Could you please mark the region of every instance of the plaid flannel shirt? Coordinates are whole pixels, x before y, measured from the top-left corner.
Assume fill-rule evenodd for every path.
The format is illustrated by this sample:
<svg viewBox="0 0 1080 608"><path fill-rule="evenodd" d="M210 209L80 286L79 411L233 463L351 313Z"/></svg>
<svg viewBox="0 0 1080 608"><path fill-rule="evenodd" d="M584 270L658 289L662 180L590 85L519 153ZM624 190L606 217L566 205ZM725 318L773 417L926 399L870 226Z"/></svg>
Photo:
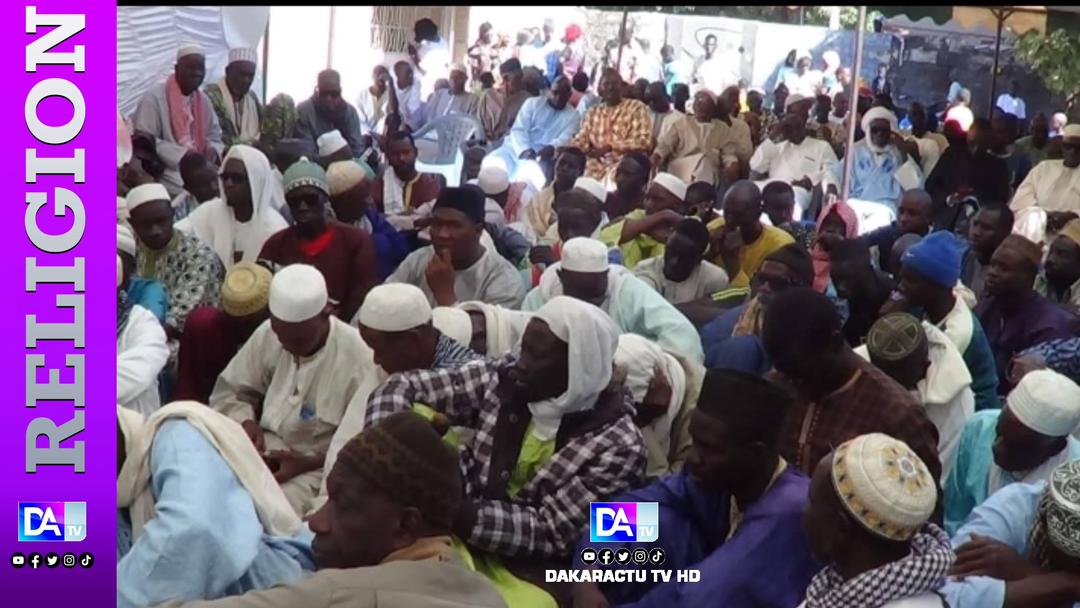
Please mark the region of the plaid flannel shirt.
<svg viewBox="0 0 1080 608"><path fill-rule="evenodd" d="M473 361L456 369L424 370L395 374L370 395L365 426L375 424L395 412L406 410L414 403L422 403L446 415L452 424L476 430L474 438L461 448L461 463L465 484L465 493L477 508L477 518L467 540L471 547L502 555L553 558L569 556L587 525L590 503L638 486L644 481L646 449L640 432L631 419L632 401L627 393L624 413L611 423L568 439L512 499L493 499L482 494L493 473L504 482L508 479L509 471L492 472L492 465L496 436L496 426L503 403L496 390L515 360L512 354L501 358Z"/></svg>

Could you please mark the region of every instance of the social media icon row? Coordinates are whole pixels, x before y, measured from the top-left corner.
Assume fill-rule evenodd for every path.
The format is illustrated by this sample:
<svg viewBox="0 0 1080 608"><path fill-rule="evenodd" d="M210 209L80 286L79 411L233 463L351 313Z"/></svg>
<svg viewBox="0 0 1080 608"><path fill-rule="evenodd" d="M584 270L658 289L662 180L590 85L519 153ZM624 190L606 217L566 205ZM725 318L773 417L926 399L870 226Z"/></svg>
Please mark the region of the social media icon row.
<svg viewBox="0 0 1080 608"><path fill-rule="evenodd" d="M666 560L666 554L663 549L657 547L650 550L639 548L634 549L626 548L613 549L609 548L603 548L598 550L587 547L582 550L581 555L582 562L587 565L599 564L604 565L625 565L632 562L638 565L647 565L658 566L663 564Z"/></svg>
<svg viewBox="0 0 1080 608"><path fill-rule="evenodd" d="M84 553L77 557L74 553L65 553L62 557L55 553L50 552L43 556L36 552L30 553L28 557L22 553L16 552L11 555L11 564L14 568L19 569L27 565L32 569L38 569L43 565L51 569L56 568L62 564L66 568L74 568L77 564L84 568L89 568L93 565L94 559L92 554L88 552Z"/></svg>

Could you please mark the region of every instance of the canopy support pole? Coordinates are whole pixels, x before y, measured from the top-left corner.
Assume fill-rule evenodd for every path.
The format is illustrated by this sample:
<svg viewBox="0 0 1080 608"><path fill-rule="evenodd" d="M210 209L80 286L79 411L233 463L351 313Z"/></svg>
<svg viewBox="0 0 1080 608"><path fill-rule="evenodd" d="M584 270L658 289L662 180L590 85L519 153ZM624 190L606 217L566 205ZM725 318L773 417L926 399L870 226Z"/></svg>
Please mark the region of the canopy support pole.
<svg viewBox="0 0 1080 608"><path fill-rule="evenodd" d="M855 56L851 86L852 90L849 95L851 101L847 119L847 142L844 158L844 168L841 180L841 200L847 200L850 187L850 177L853 166L853 149L855 142L856 129L859 81L862 65L864 38L866 26L866 6L859 6L858 19L856 27Z"/></svg>
<svg viewBox="0 0 1080 608"><path fill-rule="evenodd" d="M625 45L624 42L628 16L628 10L624 10L619 31L618 44L618 50L616 63L614 67L618 72L621 67L621 62L623 51Z"/></svg>
<svg viewBox="0 0 1080 608"><path fill-rule="evenodd" d="M990 9L997 19L997 23L995 47L989 101L986 116L988 118L992 117L994 109L996 105L996 88L999 66L999 62L1003 31L1005 21L1014 13L1014 11L1002 8L1003 9Z"/></svg>

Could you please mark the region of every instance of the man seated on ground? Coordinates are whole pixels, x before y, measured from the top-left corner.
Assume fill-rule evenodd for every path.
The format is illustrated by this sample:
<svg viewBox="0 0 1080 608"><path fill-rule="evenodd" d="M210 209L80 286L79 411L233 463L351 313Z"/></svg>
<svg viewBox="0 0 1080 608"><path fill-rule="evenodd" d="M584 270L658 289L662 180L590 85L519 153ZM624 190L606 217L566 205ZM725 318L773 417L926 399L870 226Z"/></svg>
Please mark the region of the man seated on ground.
<svg viewBox="0 0 1080 608"><path fill-rule="evenodd" d="M176 196L181 192L180 162L188 152L199 152L216 164L225 150L221 128L209 97L200 88L206 76L205 53L199 45L185 44L178 49L173 72L166 80L149 91L140 99L133 120L134 130L153 138L153 149L163 167L162 183L167 187L171 196Z"/></svg>
<svg viewBox="0 0 1080 608"><path fill-rule="evenodd" d="M836 199L829 203L825 204L817 218L814 243L809 250L814 266L814 281L812 285L814 289L831 297L835 296L835 288L831 280L831 253L834 247L843 241L856 239L858 234L858 218L854 210L843 200Z"/></svg>
<svg viewBox="0 0 1080 608"><path fill-rule="evenodd" d="M1071 325L1074 319L1070 314L1034 291L1033 286L1038 271L1041 254L1040 248L1023 237L1014 234L1007 236L992 256L986 287L986 297L977 305L976 312L984 328L994 356L999 380L999 393L1004 393L1010 387L1007 375L1007 367L1012 357L1029 347L1051 339L1073 336Z"/></svg>
<svg viewBox="0 0 1080 608"><path fill-rule="evenodd" d="M352 151L345 139L338 130L333 130L319 136L317 140L318 147L317 152L317 163L325 170L334 162L352 160L369 169L368 163L359 158L354 159ZM286 169L294 164L290 163Z"/></svg>
<svg viewBox="0 0 1080 608"><path fill-rule="evenodd" d="M568 145L580 127L581 117L576 110L568 105L571 92L570 81L564 77L558 77L553 83L546 96L531 98L524 102L508 135L501 146L488 156L489 162L496 158L502 161L507 172L515 182L528 180L537 188L541 187L555 159L556 151Z"/></svg>
<svg viewBox="0 0 1080 608"><path fill-rule="evenodd" d="M1080 462L1070 461L1058 465L1043 482L1028 484L1013 484L994 494L974 511L966 524L956 532L952 540L958 557L950 572L950 579L941 593L950 606L957 608L1024 608L1048 606L1071 606L1080 601L1080 593L1077 589L1078 573L1076 563L1080 555L1075 539L1077 521L1080 516L1075 489L1080 480Z"/></svg>
<svg viewBox="0 0 1080 608"><path fill-rule="evenodd" d="M627 152L645 152L652 147L652 120L648 109L642 102L632 99L624 99L622 88L622 79L616 70L607 67L603 72L598 89L602 102L595 105L584 116L580 130L571 144L583 150L588 158L586 175L607 184L614 182L616 169Z"/></svg>
<svg viewBox="0 0 1080 608"><path fill-rule="evenodd" d="M373 200L372 191L375 182L371 175L358 163L351 159L332 163L327 171L328 192L332 209L337 220L346 225L356 228L369 235L374 244L376 266L375 273L377 281L384 281L410 252L409 244L404 234L399 232L378 210Z"/></svg>
<svg viewBox="0 0 1080 608"><path fill-rule="evenodd" d="M588 520L588 504L636 487L644 478L646 454L639 429L633 424L630 397L623 389L608 389L619 330L603 310L563 295L545 304L528 324L521 340L520 355L472 362L454 370L428 370L395 374L372 394L368 407L366 428L376 430L388 416L421 403L445 415L451 424L474 430L461 453L461 467L466 479L464 504L451 529L466 544L480 570L543 584L539 576L546 560L567 560Z"/></svg>
<svg viewBox="0 0 1080 608"><path fill-rule="evenodd" d="M801 523L809 483L806 477L789 465L777 453L778 432L790 400L782 390L761 378L729 370L707 371L698 405L690 415L690 433L693 440L685 470L623 495L614 500L659 503L659 523L664 531L656 544L666 552L665 568L700 570L701 582L629 583L602 586L589 582L575 584L575 606L617 605L622 606L694 607L703 605L789 607L800 601L813 574L820 568L810 551ZM644 546L627 543L628 549ZM617 550L621 545L606 545Z"/></svg>
<svg viewBox="0 0 1080 608"><path fill-rule="evenodd" d="M938 496L934 467L902 441L880 432L854 437L815 463L803 525L813 552L827 566L810 581L805 602L797 608L865 608L871 606L886 608L941 608L945 606L938 593L955 558L947 533L930 521Z"/></svg>
<svg viewBox="0 0 1080 608"><path fill-rule="evenodd" d="M781 181L774 181L766 184L762 190L763 210L768 217L772 225L785 231L800 245L809 252L814 243L815 229L813 221L798 221L794 220L795 194L791 185Z"/></svg>
<svg viewBox="0 0 1080 608"><path fill-rule="evenodd" d="M792 237L780 228L763 225L760 220L762 213L762 197L758 186L748 180L740 180L732 185L725 194L722 217L708 224L714 242L710 252L713 262L724 268L730 278L731 287L745 287L768 254L794 241Z"/></svg>
<svg viewBox="0 0 1080 608"><path fill-rule="evenodd" d="M855 350L896 381L904 388L916 395L939 433L938 451L942 466L942 484L946 483L954 466L960 437L966 423L974 413L974 396L971 390L971 377L959 352L946 335L934 326L906 313L892 313L882 317L871 327L866 344Z"/></svg>
<svg viewBox="0 0 1080 608"><path fill-rule="evenodd" d="M1080 314L1080 219L1073 219L1063 228L1051 242L1044 266L1044 272L1037 276L1035 284L1036 292L1074 314Z"/></svg>
<svg viewBox="0 0 1080 608"><path fill-rule="evenodd" d="M622 250L624 265L632 269L645 260L663 255L665 243L676 225L685 218L684 211L684 204L687 187L686 183L676 176L669 173L658 173L649 185L646 191L643 209L631 211L623 218L602 229L600 238L610 247L618 247Z"/></svg>
<svg viewBox="0 0 1080 608"><path fill-rule="evenodd" d="M726 311L703 327L701 331L702 341L706 355L705 363L708 368L734 369L763 376L771 367L761 339L761 334L765 310L775 293L790 287L809 287L813 276L813 268L808 254L797 243L790 243L767 256L751 282L750 300Z"/></svg>
<svg viewBox="0 0 1080 608"><path fill-rule="evenodd" d="M317 147L317 140L322 134L336 129L345 137L355 157L361 157L365 151L362 139L359 116L356 108L342 98L341 76L337 71L328 68L318 74L314 95L296 105L297 120L294 129L293 137L305 140L313 147Z"/></svg>
<svg viewBox="0 0 1080 608"><path fill-rule="evenodd" d="M118 520L117 607L129 608L156 605L168 600L211 600L299 580L315 568L311 552L311 537L239 424L195 401L171 402L144 421L142 414L117 406L117 490Z"/></svg>
<svg viewBox="0 0 1080 608"><path fill-rule="evenodd" d="M688 184L685 202L686 215L697 217L707 223L712 221L718 217L716 206L717 189L711 183L700 181Z"/></svg>
<svg viewBox="0 0 1080 608"><path fill-rule="evenodd" d="M579 148L567 147L558 151L554 165L554 176L551 183L539 191L526 209L529 224L538 241L545 239L555 221L554 203L559 194L566 192L575 187L575 182L584 175L586 160L584 153ZM600 201L601 205L606 201L606 191L604 199Z"/></svg>
<svg viewBox="0 0 1080 608"><path fill-rule="evenodd" d="M178 355L178 380L174 394L174 400L190 400L208 404L216 380L242 346L268 317L268 297L273 274L269 269L252 262L240 262L226 273L221 289L221 306L199 306L188 315L180 341Z"/></svg>
<svg viewBox="0 0 1080 608"><path fill-rule="evenodd" d="M663 168L687 182L700 181L715 183L723 177L727 183L738 178L738 162L733 134L729 125L717 118L717 104L709 91L699 91L694 97L692 114L676 116L663 131L658 133L656 146L650 159L654 167Z"/></svg>
<svg viewBox="0 0 1080 608"><path fill-rule="evenodd" d="M1034 167L1017 189L1009 205L1012 210L1017 216L1017 223L1028 221L1028 216L1039 211L1045 212L1046 216L1047 233L1051 233L1057 230L1076 214L1080 214L1080 130L1080 124L1070 124L1065 127L1061 140L1062 160L1045 160Z"/></svg>
<svg viewBox="0 0 1080 608"><path fill-rule="evenodd" d="M448 188L441 193L433 208L431 219L431 234L432 244L411 253L385 282L408 283L420 287L432 305L450 306L460 301L477 300L514 309L519 307L525 294L520 277L512 265L495 251L489 251L479 241L484 228L484 193L474 185L459 188Z"/></svg>
<svg viewBox="0 0 1080 608"><path fill-rule="evenodd" d="M925 236L930 232L933 212L932 200L926 191L919 189L906 191L901 197L898 208L898 219L885 226L864 234L859 238L871 248L876 248L877 253L878 267L883 271L890 274L896 274L899 269L892 267L890 254L897 239L906 234Z"/></svg>
<svg viewBox="0 0 1080 608"><path fill-rule="evenodd" d="M949 232L935 232L907 250L902 257L899 288L909 307L924 315L928 321L944 332L961 353L972 379L971 389L974 393L976 411L1001 407L997 392L998 379L993 353L981 323L968 305L956 295L956 287L960 274L960 263L964 245Z"/></svg>
<svg viewBox="0 0 1080 608"><path fill-rule="evenodd" d="M547 245L537 245L530 250L529 265L525 270L527 286L537 287L546 268L558 262L561 257L563 245L571 239L579 237L599 239L601 227L605 219L599 200L585 188L603 192L602 185L590 178L580 178L574 188L559 195L555 203L557 218L551 227L555 232L556 239ZM616 247L610 247L608 253L609 264L622 265L622 251Z"/></svg>
<svg viewBox="0 0 1080 608"><path fill-rule="evenodd" d="M1070 436L1080 423L1080 387L1064 376L1050 370L1036 370L1026 374L1010 393L1003 408L978 412L965 425L958 445L956 463L953 474L945 485L944 522L947 530L952 534L965 522L972 511L998 490L1014 482L1031 483L1046 479L1054 468L1062 462L1080 458L1080 442Z"/></svg>
<svg viewBox="0 0 1080 608"><path fill-rule="evenodd" d="M634 275L653 288L672 304L681 304L709 296L726 288L729 282L725 270L703 259L710 243L708 230L699 218L689 217L677 223L667 241L663 255L642 261L633 268Z"/></svg>
<svg viewBox="0 0 1080 608"><path fill-rule="evenodd" d="M511 181L508 172L497 162L482 168L476 183L486 196L485 207L485 217L487 222L513 229L526 238L530 244L536 240L528 222L527 211L537 191L528 181Z"/></svg>
<svg viewBox="0 0 1080 608"><path fill-rule="evenodd" d="M319 488L327 447L349 404L375 371L372 352L354 329L331 314L324 276L312 266L295 264L279 270L271 282L269 298L270 319L259 327L239 351L219 377L209 401L210 407L241 423L259 453L263 454L296 514L305 515Z"/></svg>
<svg viewBox="0 0 1080 608"><path fill-rule="evenodd" d="M376 283L376 253L372 239L368 234L354 227L327 217L327 204L329 193L326 174L320 166L306 159L302 159L286 171L284 177L284 191L286 200L296 224L279 232L267 239L258 258L266 261L276 268L300 263L312 265L320 271L326 281L329 296L335 303L337 317L347 321L353 317L368 292Z"/></svg>
<svg viewBox="0 0 1080 608"><path fill-rule="evenodd" d="M536 311L553 298L564 294L599 307L613 319L622 333L635 333L651 340L696 362L704 360L700 340L691 323L657 292L624 268L609 263L607 248L600 241L578 237L565 242L562 252L562 259L546 269L538 286L530 291L522 307L525 311Z"/></svg>
<svg viewBox="0 0 1080 608"><path fill-rule="evenodd" d="M365 608L390 602L445 606L449 608L503 608L507 605L490 583L463 564L453 548L450 534L462 507L462 481L457 454L445 444L431 424L411 412L402 412L386 418L378 427L365 429L345 446L329 477L329 501L307 522L314 534L313 553L319 571L304 579L236 597L207 603L183 604L183 608L242 608L252 606L271 608L330 608L341 603Z"/></svg>
<svg viewBox="0 0 1080 608"><path fill-rule="evenodd" d="M968 236L971 246L964 255L961 274L961 282L974 292L980 300L984 294L992 256L1005 239L1013 231L1014 219L1012 211L1006 206L999 204L982 206L972 219L968 232Z"/></svg>
<svg viewBox="0 0 1080 608"><path fill-rule="evenodd" d="M179 170L184 190L171 201L174 221L179 221L186 217L201 204L220 197L220 192L217 169L204 155L192 152L185 155L180 162Z"/></svg>
<svg viewBox="0 0 1080 608"><path fill-rule="evenodd" d="M379 177L374 180L371 189L372 197L378 211L389 216L410 214L422 205L436 199L443 187L435 175L426 173L419 173L416 168L417 152L415 142L409 133L398 131L387 136L384 150L389 168Z"/></svg>
<svg viewBox="0 0 1080 608"><path fill-rule="evenodd" d="M749 162L751 177L759 180L760 187L771 181L781 181L794 187L796 204L794 219L799 220L807 210L811 201L811 191L822 182L828 168L837 162L836 154L827 142L806 136L806 119L795 114L787 114L781 121L779 126L780 140L775 142L768 138L757 148Z"/></svg>
<svg viewBox="0 0 1080 608"><path fill-rule="evenodd" d="M1011 364L1013 377L1022 372L1035 369L1050 369L1064 375L1080 385L1080 335L1070 338L1050 340L1029 348L1014 358Z"/></svg>
<svg viewBox="0 0 1080 608"><path fill-rule="evenodd" d="M432 310L432 320L435 327L449 337L481 356L488 357L501 357L513 351L533 314L528 312L511 310L502 307L481 302L463 302L455 307L438 307Z"/></svg>
<svg viewBox="0 0 1080 608"><path fill-rule="evenodd" d="M924 409L909 392L877 368L854 353L843 338L839 315L835 306L825 295L800 287L778 292L767 307L762 333L762 340L767 354L775 369L770 375L777 381L790 386L797 396L794 405L789 410L781 432L780 453L790 464L809 473L833 447L863 433L885 433L902 438L930 468L932 484L936 486L941 476L937 431Z"/></svg>
<svg viewBox="0 0 1080 608"><path fill-rule="evenodd" d="M602 201L605 213L612 221L616 221L627 215L632 211L644 208L644 199L652 171L652 166L647 155L642 152L633 151L626 153L616 167L614 179L614 191L608 193ZM602 180L598 181L594 179L597 183L601 183L601 188L607 189Z"/></svg>
<svg viewBox="0 0 1080 608"><path fill-rule="evenodd" d="M1015 189L1022 183L1033 166L1031 158L1024 152L1016 148L1014 144L1019 136L1020 128L1019 122L1016 116L1012 114L995 114L991 122L991 141L987 151L992 155L1003 160L1008 168L1010 186Z"/></svg>
<svg viewBox="0 0 1080 608"><path fill-rule="evenodd" d="M889 300L895 288L895 284L891 277L873 267L868 249L864 243L858 240L844 240L835 245L830 252L830 277L838 297L846 302L849 312L842 331L845 339L853 349L863 343L872 324L879 318L881 309Z"/></svg>
<svg viewBox="0 0 1080 608"><path fill-rule="evenodd" d="M221 282L224 276L223 264L213 250L195 236L174 229L174 218L167 191L161 184L151 183L131 189L127 198L131 226L138 239L138 248L136 272L138 276L159 281L165 289L169 303L164 327L170 342L172 366L175 372L175 356L188 314L198 305L216 305L219 300Z"/></svg>
<svg viewBox="0 0 1080 608"><path fill-rule="evenodd" d="M140 414L149 415L158 410L161 404L158 389L158 377L167 362L169 355L165 333L159 320L150 312L130 299L125 288L127 274L119 254L117 258L117 404Z"/></svg>

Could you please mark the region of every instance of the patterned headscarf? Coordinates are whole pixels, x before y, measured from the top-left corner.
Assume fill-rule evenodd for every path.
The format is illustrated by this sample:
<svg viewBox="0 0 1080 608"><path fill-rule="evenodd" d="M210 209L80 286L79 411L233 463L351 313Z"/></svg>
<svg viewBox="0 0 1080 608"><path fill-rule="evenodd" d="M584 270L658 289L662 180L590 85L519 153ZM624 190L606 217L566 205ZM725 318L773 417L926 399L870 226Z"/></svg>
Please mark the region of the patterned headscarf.
<svg viewBox="0 0 1080 608"><path fill-rule="evenodd" d="M267 104L263 114L261 129L261 138L263 143L273 146L282 139L289 138L297 121L298 115L294 100L288 95L281 93L276 96Z"/></svg>
<svg viewBox="0 0 1080 608"><path fill-rule="evenodd" d="M1046 490L1039 504L1036 522L1032 530L1030 539L1032 561L1047 569L1050 565L1050 547L1072 558L1080 558L1080 461L1073 460L1063 463L1054 469L1048 481Z"/></svg>

